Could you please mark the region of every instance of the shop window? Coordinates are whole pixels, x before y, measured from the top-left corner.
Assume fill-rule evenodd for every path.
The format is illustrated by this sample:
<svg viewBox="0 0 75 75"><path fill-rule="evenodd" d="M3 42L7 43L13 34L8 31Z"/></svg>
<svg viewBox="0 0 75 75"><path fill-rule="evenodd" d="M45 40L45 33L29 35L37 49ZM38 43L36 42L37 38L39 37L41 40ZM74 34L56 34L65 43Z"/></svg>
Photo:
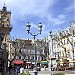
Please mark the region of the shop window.
<svg viewBox="0 0 75 75"><path fill-rule="evenodd" d="M74 48L75 46L75 41L74 43Z"/></svg>
<svg viewBox="0 0 75 75"><path fill-rule="evenodd" d="M67 44L69 44L68 38L67 40Z"/></svg>
<svg viewBox="0 0 75 75"><path fill-rule="evenodd" d="M34 55L32 58L34 59Z"/></svg>
<svg viewBox="0 0 75 75"><path fill-rule="evenodd" d="M64 39L64 43L65 45L65 41Z"/></svg>

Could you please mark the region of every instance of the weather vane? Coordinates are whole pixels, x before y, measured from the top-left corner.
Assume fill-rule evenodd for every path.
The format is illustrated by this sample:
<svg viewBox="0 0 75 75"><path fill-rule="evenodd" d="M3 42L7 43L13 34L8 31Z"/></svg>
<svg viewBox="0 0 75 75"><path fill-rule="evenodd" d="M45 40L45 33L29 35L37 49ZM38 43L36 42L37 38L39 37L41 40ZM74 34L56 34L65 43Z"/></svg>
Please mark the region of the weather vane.
<svg viewBox="0 0 75 75"><path fill-rule="evenodd" d="M4 2L4 7L6 3L6 0Z"/></svg>

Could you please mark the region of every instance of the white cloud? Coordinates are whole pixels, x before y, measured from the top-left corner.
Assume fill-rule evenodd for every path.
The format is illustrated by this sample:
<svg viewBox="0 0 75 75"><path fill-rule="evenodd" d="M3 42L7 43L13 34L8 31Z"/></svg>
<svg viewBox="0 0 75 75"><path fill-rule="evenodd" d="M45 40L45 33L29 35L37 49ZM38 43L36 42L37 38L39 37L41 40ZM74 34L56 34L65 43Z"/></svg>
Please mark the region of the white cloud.
<svg viewBox="0 0 75 75"><path fill-rule="evenodd" d="M56 2L57 1L59 0L6 0L6 4L9 10L11 9L12 15L12 19L11 20L14 25L16 25L16 19L19 19L20 21L24 20L25 16L31 15L34 16L44 19L47 19L50 24L50 21L53 25L57 25L65 23L66 19L66 16L63 14L62 13L58 15L55 17L54 16L50 10L53 10L51 8ZM43 29L42 33L45 34L49 33L47 32L49 31L45 31L45 25L47 27L44 23L43 25ZM70 8L65 8L66 13L68 11L71 11L69 10L73 7L68 7ZM3 6L3 4L5 0L1 0L0 6ZM37 28L37 26L33 23L31 23L32 27Z"/></svg>
<svg viewBox="0 0 75 75"><path fill-rule="evenodd" d="M11 0L6 0L6 5L7 5L9 10L11 9L12 15L12 17L14 17L18 19L22 19L20 20L25 19L23 18L27 15L31 15L41 17L41 18L46 17L50 20L51 19L53 19L54 23L56 19L58 22L63 23L59 21L61 21L61 19L64 19L63 15L60 19L60 16L59 17L60 13L57 17L55 17L51 16L53 17L49 16L54 14L50 14L52 13L47 11L55 4L53 3L57 3L55 2L59 0L13 0L15 1ZM70 6L64 9L66 11L71 11L71 8L75 7L73 6L74 5ZM2 5L5 1L5 0L1 0L0 6L1 5L2 7ZM52 10L52 9L51 8L51 10ZM57 24L57 23L56 22L56 24Z"/></svg>
<svg viewBox="0 0 75 75"><path fill-rule="evenodd" d="M48 12L47 11L49 8L50 7L55 3L55 0L42 0L44 1L40 0L18 0L12 1L14 0L10 0L6 2L8 3L7 4L9 8L9 9L13 10L11 11L15 13L18 12L17 15L21 15L22 16L31 14L33 15L42 16L46 16L44 15Z"/></svg>
<svg viewBox="0 0 75 75"><path fill-rule="evenodd" d="M65 13L68 13L74 10L75 8L74 4L70 6L69 6L64 9Z"/></svg>
<svg viewBox="0 0 75 75"><path fill-rule="evenodd" d="M50 14L52 13L47 11L53 6L53 4L58 0L54 1L56 0L14 0L16 1L10 0L6 0L6 3L9 9L11 9L12 15L12 20L14 24L15 22L15 18L18 19L22 19L20 20L24 19L25 15L27 15L25 16L30 15L37 16L41 18L47 17L48 20L52 22L52 23L56 25L56 24L60 24L64 23L64 20L62 20L66 18L62 15L58 15L57 17L50 16L54 14ZM3 0L2 0L3 2L5 1Z"/></svg>
<svg viewBox="0 0 75 75"><path fill-rule="evenodd" d="M13 0L15 1L11 0L6 0L6 3L7 6L10 11L10 8L12 13L12 17L11 21L15 24L15 19L23 20L25 17L25 16L30 15L37 16L41 18L47 17L46 16L48 12L48 9L58 0L54 1L56 0ZM5 1L5 0L1 0L1 1L0 5L3 6L3 4Z"/></svg>
<svg viewBox="0 0 75 75"><path fill-rule="evenodd" d="M30 23L31 27L33 28L37 28L37 25L33 24L35 23Z"/></svg>
<svg viewBox="0 0 75 75"><path fill-rule="evenodd" d="M53 17L49 15L47 17L50 22L54 25L57 25L65 23L66 19L66 16L62 14L60 15L56 16L58 17Z"/></svg>

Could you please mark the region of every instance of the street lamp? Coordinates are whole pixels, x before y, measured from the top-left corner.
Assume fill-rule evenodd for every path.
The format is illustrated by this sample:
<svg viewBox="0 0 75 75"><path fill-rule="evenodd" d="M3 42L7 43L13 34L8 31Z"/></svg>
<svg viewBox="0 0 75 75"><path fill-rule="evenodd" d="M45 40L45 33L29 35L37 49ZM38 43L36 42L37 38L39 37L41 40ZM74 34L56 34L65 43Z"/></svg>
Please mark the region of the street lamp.
<svg viewBox="0 0 75 75"><path fill-rule="evenodd" d="M34 40L34 63L35 61L34 68L34 75L37 75L37 70L36 57L36 52L35 43L35 39L38 34L41 34L42 28L41 22L40 24L39 22L38 29L39 33L35 34L32 34L30 31L31 24L30 26L29 21L26 26L26 29L28 33L29 35L29 33L33 36Z"/></svg>

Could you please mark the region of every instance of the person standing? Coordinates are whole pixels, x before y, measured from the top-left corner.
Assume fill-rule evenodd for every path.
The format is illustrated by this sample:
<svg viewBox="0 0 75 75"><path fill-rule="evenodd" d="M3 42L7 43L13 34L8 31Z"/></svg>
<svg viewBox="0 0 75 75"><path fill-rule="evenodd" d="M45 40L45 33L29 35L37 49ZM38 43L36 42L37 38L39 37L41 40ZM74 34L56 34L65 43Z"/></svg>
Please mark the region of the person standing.
<svg viewBox="0 0 75 75"><path fill-rule="evenodd" d="M16 73L18 74L20 71L20 67L18 65L16 68Z"/></svg>
<svg viewBox="0 0 75 75"><path fill-rule="evenodd" d="M20 71L21 74L25 73L24 72L24 68L25 67L21 66Z"/></svg>

